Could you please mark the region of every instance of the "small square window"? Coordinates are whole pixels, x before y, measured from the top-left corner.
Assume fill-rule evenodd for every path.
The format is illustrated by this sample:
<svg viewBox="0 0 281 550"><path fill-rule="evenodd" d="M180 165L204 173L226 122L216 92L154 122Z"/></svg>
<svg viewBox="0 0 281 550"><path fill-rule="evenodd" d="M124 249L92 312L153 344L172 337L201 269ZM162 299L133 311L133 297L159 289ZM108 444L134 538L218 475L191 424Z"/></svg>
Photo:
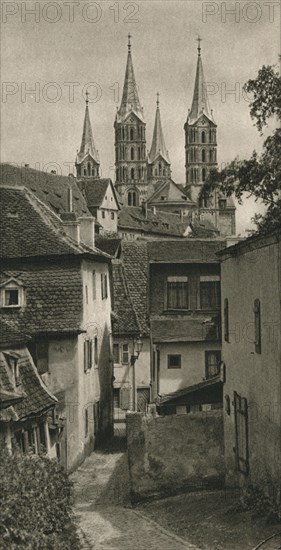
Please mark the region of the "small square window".
<svg viewBox="0 0 281 550"><path fill-rule="evenodd" d="M168 355L168 369L180 369L181 367L181 355L177 354L173 355Z"/></svg>

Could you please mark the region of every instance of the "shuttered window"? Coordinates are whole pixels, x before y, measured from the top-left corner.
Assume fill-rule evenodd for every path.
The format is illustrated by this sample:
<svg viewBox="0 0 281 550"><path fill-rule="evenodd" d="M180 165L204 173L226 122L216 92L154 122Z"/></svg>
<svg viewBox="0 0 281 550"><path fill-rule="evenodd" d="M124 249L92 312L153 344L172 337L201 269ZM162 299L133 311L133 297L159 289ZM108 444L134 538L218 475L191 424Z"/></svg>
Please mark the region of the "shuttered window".
<svg viewBox="0 0 281 550"><path fill-rule="evenodd" d="M255 337L255 352L260 354L261 352L261 314L260 301L261 300L257 299L254 302L254 317Z"/></svg>
<svg viewBox="0 0 281 550"><path fill-rule="evenodd" d="M248 433L248 408L247 399L242 397L236 392L234 390L234 407L235 429L235 448L236 464L237 470L241 472L246 475L250 474L249 473L249 456Z"/></svg>

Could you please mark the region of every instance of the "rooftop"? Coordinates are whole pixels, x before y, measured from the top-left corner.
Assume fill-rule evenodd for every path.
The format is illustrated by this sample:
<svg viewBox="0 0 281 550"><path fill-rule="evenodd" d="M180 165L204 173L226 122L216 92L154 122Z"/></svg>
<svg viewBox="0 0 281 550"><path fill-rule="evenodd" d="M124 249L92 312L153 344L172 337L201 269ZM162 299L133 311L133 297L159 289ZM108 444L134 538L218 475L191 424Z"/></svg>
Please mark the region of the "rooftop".
<svg viewBox="0 0 281 550"><path fill-rule="evenodd" d="M150 262L169 263L219 263L216 253L225 247L225 239L218 238L215 240L207 239L194 239L171 240L149 241L148 244L148 253Z"/></svg>
<svg viewBox="0 0 281 550"><path fill-rule="evenodd" d="M119 213L118 226L119 230L126 229L137 230L142 233L152 233L156 235L162 235L178 237L183 237L188 225L188 221L182 222L179 215L161 211L158 211L154 214L152 209L148 208L146 212L143 207L137 207L123 206Z"/></svg>

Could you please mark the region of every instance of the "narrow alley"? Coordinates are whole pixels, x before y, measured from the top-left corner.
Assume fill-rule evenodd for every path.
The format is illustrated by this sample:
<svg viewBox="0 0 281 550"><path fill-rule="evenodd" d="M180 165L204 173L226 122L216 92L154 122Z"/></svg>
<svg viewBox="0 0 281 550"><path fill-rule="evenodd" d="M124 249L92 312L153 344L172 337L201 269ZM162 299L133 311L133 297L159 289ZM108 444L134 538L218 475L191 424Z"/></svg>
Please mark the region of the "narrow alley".
<svg viewBox="0 0 281 550"><path fill-rule="evenodd" d="M197 550L196 546L182 539L143 515L140 511L131 507L129 495L129 477L126 448L125 425L121 422L115 427L115 435L111 442L91 454L72 476L75 489L75 511L79 520L81 544L81 550L107 550L112 549L121 550L143 550L160 548L164 550L180 550L184 548L192 550Z"/></svg>

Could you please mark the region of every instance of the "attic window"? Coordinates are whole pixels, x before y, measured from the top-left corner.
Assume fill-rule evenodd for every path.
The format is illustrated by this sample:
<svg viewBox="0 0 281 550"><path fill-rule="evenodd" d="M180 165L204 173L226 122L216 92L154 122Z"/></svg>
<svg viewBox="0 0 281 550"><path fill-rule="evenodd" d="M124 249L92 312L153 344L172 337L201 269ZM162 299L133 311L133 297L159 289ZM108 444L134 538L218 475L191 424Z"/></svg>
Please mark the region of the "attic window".
<svg viewBox="0 0 281 550"><path fill-rule="evenodd" d="M166 200L166 196L161 196L161 200L165 201Z"/></svg>
<svg viewBox="0 0 281 550"><path fill-rule="evenodd" d="M24 290L23 285L14 279L10 279L1 285L0 294L1 307L6 308L17 308L22 306L24 302Z"/></svg>
<svg viewBox="0 0 281 550"><path fill-rule="evenodd" d="M18 361L18 357L8 354L4 353L9 369L10 369L15 386L20 386L21 384L19 369Z"/></svg>

